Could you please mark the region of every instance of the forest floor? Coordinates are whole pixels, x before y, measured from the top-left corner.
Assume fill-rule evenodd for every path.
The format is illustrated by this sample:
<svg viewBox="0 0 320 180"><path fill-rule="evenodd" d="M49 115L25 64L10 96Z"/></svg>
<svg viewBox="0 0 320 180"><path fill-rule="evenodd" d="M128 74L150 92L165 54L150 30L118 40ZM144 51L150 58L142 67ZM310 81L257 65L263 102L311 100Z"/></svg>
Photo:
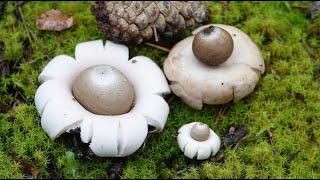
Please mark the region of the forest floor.
<svg viewBox="0 0 320 180"><path fill-rule="evenodd" d="M169 95L170 112L165 129L149 138L145 145L134 154L128 157L123 165L122 178L320 178L320 17L311 20L308 9L310 2L229 2L226 6L218 2L206 2L211 12L210 23L220 23L236 26L249 35L261 50L266 66L266 72L261 76L255 91L241 101L224 105L205 105L201 111L192 109L174 95ZM76 44L87 41L107 38L102 35L90 10L93 2L28 2L19 6L12 2L8 2L0 19L0 178L11 178L35 177L42 178L105 178L109 168L123 159L113 158L100 158L84 152L82 144L77 143L77 135L70 133L52 141L41 127L34 103L34 94L39 85L38 76L42 69L53 57L63 54L73 56ZM182 125L194 121L206 122L220 137L225 137L230 127L246 127L249 135L235 146L227 148L217 156L204 161L196 161L187 159L180 150L176 141L177 131ZM75 25L63 32L50 32L38 30L35 23L37 16L54 7L75 18ZM143 44L138 46L129 46L130 56L143 55L150 57L162 68L167 53ZM176 42L191 33L186 30L174 37Z"/></svg>

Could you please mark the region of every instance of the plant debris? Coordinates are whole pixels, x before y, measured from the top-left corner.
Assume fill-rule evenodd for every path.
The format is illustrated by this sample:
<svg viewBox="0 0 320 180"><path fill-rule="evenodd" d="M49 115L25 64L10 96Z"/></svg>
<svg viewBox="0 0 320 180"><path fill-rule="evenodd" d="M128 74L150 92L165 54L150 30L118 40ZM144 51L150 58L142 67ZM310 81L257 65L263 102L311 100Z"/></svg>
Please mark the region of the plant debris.
<svg viewBox="0 0 320 180"><path fill-rule="evenodd" d="M310 7L311 19L314 19L320 12L320 1L313 1L310 5Z"/></svg>
<svg viewBox="0 0 320 180"><path fill-rule="evenodd" d="M295 93L295 98L305 103L306 103L305 96L303 94L299 93Z"/></svg>
<svg viewBox="0 0 320 180"><path fill-rule="evenodd" d="M227 109L228 108L226 104L225 104L223 105L222 105L216 117L215 118L215 125L218 125L221 118L221 115L222 117L225 113Z"/></svg>
<svg viewBox="0 0 320 180"><path fill-rule="evenodd" d="M1 15L4 9L6 1L0 1L0 15Z"/></svg>
<svg viewBox="0 0 320 180"><path fill-rule="evenodd" d="M4 46L2 42L0 42L0 77L9 76L13 71L16 65L16 63L12 61L5 61L3 58L4 50Z"/></svg>
<svg viewBox="0 0 320 180"><path fill-rule="evenodd" d="M226 137L223 138L221 144L221 149L227 148L228 146L235 147L238 145L239 141L245 138L248 133L247 129L245 127L241 127L235 128L236 127L231 127Z"/></svg>
<svg viewBox="0 0 320 180"><path fill-rule="evenodd" d="M96 157L92 151L89 146L89 144L84 143L81 141L80 132L80 128L75 128L77 129L73 129L68 132L64 133L61 137L61 138L65 139L70 146L77 154L76 155L80 157L83 157L89 160L93 160L94 157Z"/></svg>
<svg viewBox="0 0 320 180"><path fill-rule="evenodd" d="M119 158L115 160L118 162L113 163L109 169L107 173L107 174L106 178L109 179L120 179L123 172L123 169L128 159L127 157L122 157L124 158Z"/></svg>
<svg viewBox="0 0 320 180"><path fill-rule="evenodd" d="M37 17L36 24L38 28L38 29L42 30L53 31L61 31L69 28L74 24L74 20L72 16L68 16L64 14L59 10L55 9L53 9L44 13Z"/></svg>
<svg viewBox="0 0 320 180"><path fill-rule="evenodd" d="M32 165L29 163L23 160L16 156L13 156L13 161L15 161L15 162L20 164L22 169L24 172L27 179L37 179L39 174L39 168L36 166Z"/></svg>

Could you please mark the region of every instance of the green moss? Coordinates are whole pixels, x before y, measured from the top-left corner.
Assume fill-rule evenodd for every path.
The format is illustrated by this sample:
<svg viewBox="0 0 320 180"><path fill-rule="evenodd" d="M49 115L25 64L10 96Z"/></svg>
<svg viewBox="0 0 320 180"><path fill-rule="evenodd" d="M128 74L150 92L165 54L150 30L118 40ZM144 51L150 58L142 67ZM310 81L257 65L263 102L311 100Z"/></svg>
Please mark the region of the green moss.
<svg viewBox="0 0 320 180"><path fill-rule="evenodd" d="M202 111L192 109L186 105L177 97L170 103L170 112L165 129L160 133L156 134L130 158L124 169L123 178L289 178L320 178L320 156L319 152L320 138L320 92L320 51L319 39L320 31L319 17L313 20L308 20L308 15L298 9L288 7L288 3L282 2L230 2L226 10L220 2L205 2L211 12L210 23L224 23L238 27L248 34L260 49L266 64L266 73L262 75L254 92L244 99L236 103L229 103L227 112L221 117L219 125L215 125L214 120L221 106L205 105ZM13 161L11 157L16 156L40 168L40 178L56 177L77 178L103 178L113 159L96 157L90 160L82 156L62 138L52 141L41 128L39 117L33 102L35 91L39 85L37 78L43 67L54 57L61 54L74 55L74 50L77 43L98 39L106 39L99 31L90 9L92 2L28 2L23 5L22 10L26 24L37 39L30 42L20 18L15 15L17 8L13 2L8 2L0 21L0 42L4 44L4 60L19 64L11 75L0 78L0 107L10 104L12 108L0 114L0 177L9 178L20 178L24 176L21 166ZM195 163L183 156L176 142L177 131L184 123L199 121L206 123L221 136L225 136L230 126L246 126L250 132L248 137L237 150L227 149L224 153L224 160L217 162L211 159ZM48 32L37 30L35 20L38 15L53 8L57 8L75 17L75 26L63 32ZM143 55L151 57L161 68L167 54L145 45L130 46L130 56ZM191 34L185 29L173 39L178 40ZM67 151L73 152L75 156L71 164L66 156ZM268 131L273 133L273 146L268 136ZM70 166L76 169L75 173L71 173L67 170ZM301 2L307 5L311 2Z"/></svg>

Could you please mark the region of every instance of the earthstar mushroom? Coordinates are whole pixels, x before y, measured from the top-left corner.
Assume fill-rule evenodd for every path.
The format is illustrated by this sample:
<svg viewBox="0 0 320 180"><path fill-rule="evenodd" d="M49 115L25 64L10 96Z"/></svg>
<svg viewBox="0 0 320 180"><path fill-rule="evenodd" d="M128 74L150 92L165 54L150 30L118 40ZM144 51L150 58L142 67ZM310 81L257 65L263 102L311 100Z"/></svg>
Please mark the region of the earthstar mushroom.
<svg viewBox="0 0 320 180"><path fill-rule="evenodd" d="M55 139L64 133L76 128L80 128L80 132L81 140L85 143L90 143L89 147L97 156L104 157L122 157L127 156L133 153L143 144L148 133L148 126L153 126L158 133L164 128L169 112L169 106L162 96L170 93L170 89L163 73L159 67L150 59L144 56L136 56L129 60L129 52L128 47L108 41L104 44L102 40L97 40L77 44L75 51L75 58L65 55L61 55L54 58L45 66L39 76L40 86L37 90L35 96L35 105L41 117L41 126L51 139ZM130 89L130 84L132 85L134 93L134 102L131 109L123 109L122 114L114 115L105 115L95 112L97 106L101 106L101 104L92 104L93 110L87 109L83 106L84 102L81 96L91 96L91 93L97 93L101 95L107 90L112 93L119 93L119 95L128 95L129 102L126 103L131 105L132 93ZM111 111L118 110L118 103L111 99L106 105L111 107L110 102L116 104L115 108ZM98 76L103 80L116 80L116 82L111 81L99 83ZM89 83L87 89L82 87L81 82ZM96 102L89 100L88 103L102 103L95 99ZM114 72L111 66L121 72ZM104 73L109 76L105 76L98 73ZM83 80L80 75L85 75ZM107 99L101 98L102 102ZM122 86L117 88L116 84ZM73 85L75 90L72 92ZM79 89L79 95L73 95L78 93ZM109 98L114 95L110 94Z"/></svg>
<svg viewBox="0 0 320 180"><path fill-rule="evenodd" d="M215 155L219 150L221 145L221 141L219 137L215 132L208 127L209 126L200 122L194 122L192 123L186 124L181 127L178 132L179 133L177 138L180 150L183 151L185 156L191 159L203 160Z"/></svg>
<svg viewBox="0 0 320 180"><path fill-rule="evenodd" d="M196 109L202 109L203 103L210 104L223 104L231 101L235 102L245 97L253 91L259 79L260 74L264 73L265 69L265 65L261 54L258 48L252 40L242 31L234 27L221 24L212 24L203 26L193 31L191 36L186 38L178 43L173 47L164 63L164 72L170 83L170 89L187 104ZM231 35L233 43L233 49L229 58L221 64L214 66L206 64L200 61L195 55L192 47L194 40L196 34L211 26L221 28ZM226 45L230 43L225 43Z"/></svg>

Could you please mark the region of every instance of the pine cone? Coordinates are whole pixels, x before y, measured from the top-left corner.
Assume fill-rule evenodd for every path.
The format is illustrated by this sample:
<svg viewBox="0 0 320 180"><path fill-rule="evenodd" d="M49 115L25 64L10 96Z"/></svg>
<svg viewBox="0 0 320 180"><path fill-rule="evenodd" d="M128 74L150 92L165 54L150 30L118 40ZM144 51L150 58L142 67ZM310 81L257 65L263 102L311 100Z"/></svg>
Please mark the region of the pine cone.
<svg viewBox="0 0 320 180"><path fill-rule="evenodd" d="M101 31L112 40L116 42L141 44L145 40L151 40L153 37L157 42L160 36L169 37L183 28L192 26L207 21L209 16L209 11L202 2L192 1L102 1L104 2L98 1L92 7L92 11L95 16Z"/></svg>

